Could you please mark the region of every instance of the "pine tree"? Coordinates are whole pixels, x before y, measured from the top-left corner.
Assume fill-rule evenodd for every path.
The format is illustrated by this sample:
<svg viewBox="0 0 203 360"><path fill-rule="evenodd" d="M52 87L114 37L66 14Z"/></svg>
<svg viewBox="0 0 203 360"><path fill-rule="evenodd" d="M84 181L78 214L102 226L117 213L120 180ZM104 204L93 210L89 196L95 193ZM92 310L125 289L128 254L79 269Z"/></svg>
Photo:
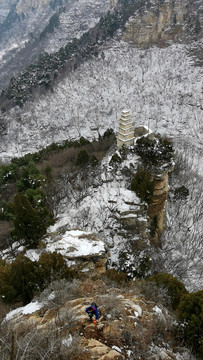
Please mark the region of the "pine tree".
<svg viewBox="0 0 203 360"><path fill-rule="evenodd" d="M24 243L30 246L30 247L34 247L38 245L39 240L46 232L46 227L42 219L36 209L33 208L26 197L26 196L18 192L14 199L14 209L13 207L14 214L14 229L12 232L12 236L20 240L24 240Z"/></svg>

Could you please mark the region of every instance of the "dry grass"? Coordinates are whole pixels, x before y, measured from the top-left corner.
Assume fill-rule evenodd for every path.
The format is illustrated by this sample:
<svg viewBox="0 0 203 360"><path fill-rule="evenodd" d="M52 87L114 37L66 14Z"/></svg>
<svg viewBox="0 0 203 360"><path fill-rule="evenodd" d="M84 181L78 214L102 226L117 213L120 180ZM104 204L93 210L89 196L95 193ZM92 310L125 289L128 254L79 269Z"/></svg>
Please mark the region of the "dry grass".
<svg viewBox="0 0 203 360"><path fill-rule="evenodd" d="M88 145L77 148L73 147L61 150L57 150L52 152L48 155L47 155L45 160L40 163L38 167L41 171L48 166L52 167L52 174L53 176L71 171L77 168L75 164L77 156L79 152L80 151L85 149L88 152L89 156L96 156L96 157L99 161L105 156L107 149L111 146L112 140L110 139L109 141L101 142L96 142L96 141Z"/></svg>

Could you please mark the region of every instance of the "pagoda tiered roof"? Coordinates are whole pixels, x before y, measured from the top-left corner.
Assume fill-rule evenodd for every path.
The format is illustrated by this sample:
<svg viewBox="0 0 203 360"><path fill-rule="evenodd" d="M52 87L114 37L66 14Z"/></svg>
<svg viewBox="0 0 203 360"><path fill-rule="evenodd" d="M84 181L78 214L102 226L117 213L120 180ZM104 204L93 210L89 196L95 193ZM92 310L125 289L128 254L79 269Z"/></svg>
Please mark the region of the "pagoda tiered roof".
<svg viewBox="0 0 203 360"><path fill-rule="evenodd" d="M134 144L134 129L133 122L131 119L129 110L126 110L126 109L122 111L121 116L119 122L118 130L117 135L117 144L118 148L120 148L123 146L121 145L130 146Z"/></svg>

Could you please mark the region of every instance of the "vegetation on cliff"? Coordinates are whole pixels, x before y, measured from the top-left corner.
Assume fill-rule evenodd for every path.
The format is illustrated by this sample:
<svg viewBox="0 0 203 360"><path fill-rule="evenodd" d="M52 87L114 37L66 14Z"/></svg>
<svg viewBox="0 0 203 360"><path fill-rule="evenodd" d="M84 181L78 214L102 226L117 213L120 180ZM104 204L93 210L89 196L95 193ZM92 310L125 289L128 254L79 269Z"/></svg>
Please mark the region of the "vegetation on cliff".
<svg viewBox="0 0 203 360"><path fill-rule="evenodd" d="M61 254L54 252L52 253L45 253L41 255L38 261L32 261L25 256L20 254L11 264L1 260L0 265L0 295L4 302L8 304L23 303L24 305L28 303L33 299L35 295L39 293L52 282L63 278L67 280L77 276L77 273L70 270L67 266Z"/></svg>
<svg viewBox="0 0 203 360"><path fill-rule="evenodd" d="M13 221L14 228L11 233L12 241L19 240L30 247L38 245L40 239L46 232L46 228L53 223L53 214L48 204L45 189L48 180L46 176L40 172L35 163L30 161L26 166L18 166L15 164L4 166L0 169L1 176L1 185L8 183L13 183L14 188L17 192L12 201L7 201L3 197L0 215L1 220L8 221Z"/></svg>
<svg viewBox="0 0 203 360"><path fill-rule="evenodd" d="M10 164L0 166L0 199L1 203L0 218L2 228L8 224L12 225L10 233L5 233L6 239L0 238L1 247L7 246L18 240L27 247L37 247L40 240L46 233L48 226L54 223L54 205L52 200L53 194L59 193L60 197L60 189L55 189L54 184L58 176L62 176L63 171L63 167L69 166L69 170L80 172L83 164L93 167L98 163L97 156L101 158L105 152L112 144L116 140L112 130L108 129L98 142L94 141L91 143L86 139L82 137L77 141L65 141L61 144L52 144L36 153L28 154L21 158L14 158ZM54 155L56 160L51 160Z"/></svg>

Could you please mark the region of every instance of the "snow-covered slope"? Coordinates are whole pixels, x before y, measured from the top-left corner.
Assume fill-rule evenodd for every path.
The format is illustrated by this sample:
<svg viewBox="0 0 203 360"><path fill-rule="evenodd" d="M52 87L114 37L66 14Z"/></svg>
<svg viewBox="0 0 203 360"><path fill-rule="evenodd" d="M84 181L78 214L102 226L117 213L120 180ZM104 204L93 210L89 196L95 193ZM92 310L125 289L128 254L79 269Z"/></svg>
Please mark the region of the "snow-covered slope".
<svg viewBox="0 0 203 360"><path fill-rule="evenodd" d="M3 22L7 16L9 12L12 1L13 0L1 0L0 7L0 24L3 23Z"/></svg>
<svg viewBox="0 0 203 360"><path fill-rule="evenodd" d="M0 148L2 161L38 150L53 142L60 142L66 139L76 139L82 136L92 139L103 133L108 127L116 130L122 108L128 107L136 125L146 125L154 131L172 138L177 152L183 152L189 160L188 179L185 174L179 186L185 184L190 189L190 197L182 204L169 203L167 208L168 222L168 229L163 238L163 247L160 256L164 271L172 272L186 283L189 289L199 289L202 285L202 274L201 261L202 257L201 228L201 187L203 171L203 135L202 114L203 106L202 83L202 68L197 66L195 56L191 56L192 50L199 51L202 47L202 40L189 45L181 44L173 44L166 48L152 47L146 50L140 50L133 45L116 39L105 42L98 56L80 66L61 81L54 86L53 90L43 95L35 95L32 101L27 102L22 109L16 107L0 115L0 125L1 137ZM56 213L58 217L57 228L63 227L67 230L76 227L100 233L111 250L111 263L118 261L118 250L123 250L126 246L125 237L119 235L116 219L110 215L114 209L114 193L118 202L115 207L119 207L124 195L126 196L129 184L121 174L111 174L111 170L105 165L97 176L90 178L90 182L83 190L82 196L78 192L67 193L70 189L68 179L64 188L67 192ZM65 40L73 36L79 36L97 21L97 17L107 10L108 6L107 2L88 0L88 8L85 0L73 2L68 13L60 13L60 26L46 44L46 50L53 51L63 44ZM73 19L76 14L80 20L76 24ZM60 39L60 29L67 34ZM151 254L156 258L157 254Z"/></svg>
<svg viewBox="0 0 203 360"><path fill-rule="evenodd" d="M0 147L1 151L1 158L12 157L35 151L53 142L59 142L67 138L72 139L82 136L90 138L97 137L98 133L102 133L108 128L116 129L121 110L126 106L130 108L132 116L135 120L136 125L146 125L154 131L161 133L173 138L177 142L195 148L197 156L202 154L203 131L202 124L202 108L203 104L202 87L202 68L195 66L195 60L188 55L187 46L175 44L165 49L154 47L147 50L140 50L123 42L111 41L103 50L99 57L87 62L56 86L53 91L37 98L32 102L27 102L22 110L16 107L9 112L1 115L2 135Z"/></svg>
<svg viewBox="0 0 203 360"><path fill-rule="evenodd" d="M79 38L82 34L90 29L110 8L110 0L71 0L55 1L55 6L51 5L51 1L47 0L46 2L33 1L30 3L19 1L17 3L17 7L10 11L10 21L5 22L6 25L1 29L0 38L0 89L5 88L8 84L11 77L30 64L36 61L40 53L47 52L53 52L58 51L60 47L64 46L74 37ZM2 16L9 8L4 3L0 9ZM42 32L48 27L50 21L55 25L42 36ZM58 20L54 23L53 16Z"/></svg>

